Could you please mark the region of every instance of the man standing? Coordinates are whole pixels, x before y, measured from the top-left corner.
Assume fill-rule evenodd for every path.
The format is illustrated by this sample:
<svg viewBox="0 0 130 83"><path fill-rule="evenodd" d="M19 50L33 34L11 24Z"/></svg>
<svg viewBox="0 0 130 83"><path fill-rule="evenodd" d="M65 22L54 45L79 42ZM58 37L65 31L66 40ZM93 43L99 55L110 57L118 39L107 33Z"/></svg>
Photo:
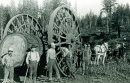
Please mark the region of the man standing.
<svg viewBox="0 0 130 83"><path fill-rule="evenodd" d="M65 57L65 61L67 66L68 66L69 72L68 78L70 76L72 76L74 79L75 77L72 71L72 58L71 60L72 56L71 45L69 45L67 49L66 47L61 47L61 50L63 54L63 57Z"/></svg>
<svg viewBox="0 0 130 83"><path fill-rule="evenodd" d="M56 72L56 74L58 81L60 81L61 83L60 74L56 64L56 57L55 44L53 43L51 43L51 47L47 52L47 58L46 56L47 65L49 72L49 81L52 82L52 73L53 67Z"/></svg>
<svg viewBox="0 0 130 83"><path fill-rule="evenodd" d="M13 48L9 48L8 51L8 53L4 55L2 59L2 63L4 67L4 81L1 83L7 83L8 81L8 75L10 79L10 82L8 83L13 83L14 73L14 65L15 61L14 63L13 52Z"/></svg>
<svg viewBox="0 0 130 83"><path fill-rule="evenodd" d="M28 52L28 54L27 54L26 63L29 69L29 73L31 74L29 76L32 82L33 81L33 83L36 83L36 77L37 77L37 66L38 66L38 63L40 59L39 53L36 51L36 46L35 45L32 45L31 50L30 52ZM32 78L33 77L33 78ZM33 80L32 80L33 79Z"/></svg>
<svg viewBox="0 0 130 83"><path fill-rule="evenodd" d="M83 61L82 66L83 64L83 70L82 74L83 76L88 68L89 63L90 65L91 60L91 56L92 52L91 54L90 44L86 45L85 43L85 48L83 52Z"/></svg>

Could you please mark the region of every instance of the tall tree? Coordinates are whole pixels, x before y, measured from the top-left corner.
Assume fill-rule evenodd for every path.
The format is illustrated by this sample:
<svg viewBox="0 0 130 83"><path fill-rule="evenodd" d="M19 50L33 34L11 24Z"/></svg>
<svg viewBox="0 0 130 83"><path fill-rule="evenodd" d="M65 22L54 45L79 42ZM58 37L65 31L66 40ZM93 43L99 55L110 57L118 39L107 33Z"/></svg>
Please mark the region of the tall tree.
<svg viewBox="0 0 130 83"><path fill-rule="evenodd" d="M111 24L112 13L113 13L115 9L115 7L116 3L117 5L116 0L103 0L103 8L101 10L103 11L100 11L106 13L107 17L106 15L107 21L107 32L111 33L110 32ZM101 12L101 14L102 14L102 13Z"/></svg>
<svg viewBox="0 0 130 83"><path fill-rule="evenodd" d="M41 16L41 24L43 28L44 26L44 31L47 31L47 28L49 23L50 17L52 13L58 6L63 5L69 5L70 7L70 3L67 2L67 0L43 0L44 2L43 6L40 8L41 12L40 10Z"/></svg>
<svg viewBox="0 0 130 83"><path fill-rule="evenodd" d="M91 34L95 32L97 28L97 18L98 20L97 15L95 15L91 10L90 13L85 15L85 16L81 18L79 23L79 27L82 28L81 32L83 36L85 36L89 34Z"/></svg>
<svg viewBox="0 0 130 83"><path fill-rule="evenodd" d="M14 0L11 0L11 2L10 9L11 7L10 16L12 17L18 14L16 6Z"/></svg>
<svg viewBox="0 0 130 83"><path fill-rule="evenodd" d="M130 27L129 29L130 25L130 9L129 4L125 4L127 5L120 5L117 7L117 11L113 13L113 15L111 16L113 16L112 20L113 22L113 26L116 27L112 29L115 29L118 33L118 37L120 37L120 35L125 34L128 32L130 32ZM118 26L118 27L117 28L117 26Z"/></svg>
<svg viewBox="0 0 130 83"><path fill-rule="evenodd" d="M4 9L3 5L0 5L0 30L1 36L0 34L0 39L2 39L3 31L3 7Z"/></svg>
<svg viewBox="0 0 130 83"><path fill-rule="evenodd" d="M0 22L1 36L1 40L2 38L3 32L7 24L11 17L10 16L10 11L11 11L9 6L3 7L5 6L0 5Z"/></svg>
<svg viewBox="0 0 130 83"><path fill-rule="evenodd" d="M37 0L20 0L18 8L19 12L19 13L23 13L31 15L36 18L38 18L38 13L39 11L38 4Z"/></svg>

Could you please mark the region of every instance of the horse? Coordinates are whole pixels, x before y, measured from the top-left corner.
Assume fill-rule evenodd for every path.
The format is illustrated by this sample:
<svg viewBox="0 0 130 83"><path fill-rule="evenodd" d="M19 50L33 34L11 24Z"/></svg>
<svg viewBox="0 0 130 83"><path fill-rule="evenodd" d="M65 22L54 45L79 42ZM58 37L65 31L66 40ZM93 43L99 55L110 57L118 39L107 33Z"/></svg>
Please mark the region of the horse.
<svg viewBox="0 0 130 83"><path fill-rule="evenodd" d="M99 65L99 60L102 55L103 57L103 62L102 62L104 66L105 59L107 54L108 47L108 43L106 42L105 42L101 45L96 45L94 48L96 54L95 63L95 64Z"/></svg>

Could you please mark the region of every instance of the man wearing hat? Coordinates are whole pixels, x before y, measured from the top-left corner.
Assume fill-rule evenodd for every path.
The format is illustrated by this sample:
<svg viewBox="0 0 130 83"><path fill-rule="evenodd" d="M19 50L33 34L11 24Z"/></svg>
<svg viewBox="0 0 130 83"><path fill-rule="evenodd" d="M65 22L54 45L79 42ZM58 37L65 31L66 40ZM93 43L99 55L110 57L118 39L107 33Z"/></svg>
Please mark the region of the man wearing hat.
<svg viewBox="0 0 130 83"><path fill-rule="evenodd" d="M88 66L91 62L91 55L92 53L90 48L90 44L86 45L87 44L84 45L85 47L83 51L83 53L82 60L83 58L82 68L83 70L82 75L84 75L85 74L87 69L88 69Z"/></svg>
<svg viewBox="0 0 130 83"><path fill-rule="evenodd" d="M72 56L71 45L68 45L68 48L64 47L62 47L60 48L62 53L63 53L63 57L65 58L66 65L67 65L69 70L68 75L69 73L68 77L72 76L74 79L75 77L74 73L73 75L72 66Z"/></svg>
<svg viewBox="0 0 130 83"><path fill-rule="evenodd" d="M51 43L51 47L47 52L47 58L46 56L47 65L49 73L49 81L52 82L52 73L53 67L56 72L56 74L58 81L60 81L61 83L60 74L56 64L56 57L55 44L53 43Z"/></svg>
<svg viewBox="0 0 130 83"><path fill-rule="evenodd" d="M37 77L37 66L38 66L38 63L40 59L39 53L36 51L36 46L35 45L32 45L32 47L31 47L31 51L27 53L27 57L26 57L26 63L29 69L29 72L30 74L29 76L31 81L34 81L32 83L36 83L36 77ZM32 78L33 77L33 78ZM32 80L33 79L33 80Z"/></svg>
<svg viewBox="0 0 130 83"><path fill-rule="evenodd" d="M9 48L8 51L8 53L4 55L2 59L2 63L4 67L4 81L1 83L7 83L8 81L8 75L10 79L10 82L8 83L13 83L14 73L14 65L15 61L14 63L13 52L13 48Z"/></svg>

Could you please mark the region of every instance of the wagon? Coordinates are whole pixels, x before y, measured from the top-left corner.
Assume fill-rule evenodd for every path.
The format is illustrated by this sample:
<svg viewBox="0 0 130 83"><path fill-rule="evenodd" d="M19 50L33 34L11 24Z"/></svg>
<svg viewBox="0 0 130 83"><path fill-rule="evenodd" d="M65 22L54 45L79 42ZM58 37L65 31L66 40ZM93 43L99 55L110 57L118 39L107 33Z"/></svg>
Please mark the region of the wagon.
<svg viewBox="0 0 130 83"><path fill-rule="evenodd" d="M75 15L71 10L71 9L66 6L60 6L54 10L50 17L49 25L48 26L47 35L44 34L44 29L43 29L35 18L27 14L19 14L11 18L7 24L4 30L3 37L2 41L0 45L0 56L2 56L6 53L7 53L9 47L12 47L14 50L15 63L15 67L23 66L22 65L26 57L26 53L27 53L31 45L33 44L37 46L37 51L39 52L40 56L46 56L42 54L45 52L43 50L44 48L46 52L48 50L44 47L46 47L52 42L54 42L56 45L56 53L57 59L56 59L58 67L61 73L65 76L67 76L67 69L68 69L66 65L63 57L61 57L61 52L59 48L62 47L66 46L67 44L71 44L72 46L72 51L73 53L77 51L77 49L79 49L81 43L80 34L78 23ZM73 71L77 70L76 69L76 64L77 62L76 55L73 55L73 61L72 59L73 65ZM47 42L47 44L44 43ZM42 45L44 44L45 46ZM0 60L1 62L1 57Z"/></svg>

